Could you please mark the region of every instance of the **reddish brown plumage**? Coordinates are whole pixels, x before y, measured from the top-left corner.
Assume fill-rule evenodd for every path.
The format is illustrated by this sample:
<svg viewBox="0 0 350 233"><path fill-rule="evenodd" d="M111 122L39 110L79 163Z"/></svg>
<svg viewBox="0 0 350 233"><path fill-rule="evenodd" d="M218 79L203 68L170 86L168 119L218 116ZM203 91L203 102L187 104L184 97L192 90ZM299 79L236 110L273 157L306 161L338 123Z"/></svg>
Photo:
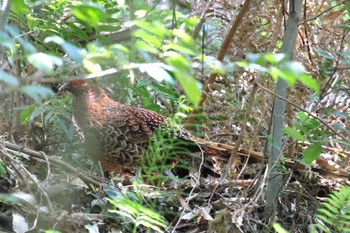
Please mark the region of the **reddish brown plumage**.
<svg viewBox="0 0 350 233"><path fill-rule="evenodd" d="M109 98L103 90L96 86L90 84L83 80L74 80L69 82L60 89L70 91L74 96L72 111L72 121L81 139L84 143L90 156L95 160L101 161L103 167L107 170L119 173L122 171L129 170L137 167L148 143L148 141L155 129L165 121L165 117L154 112L145 109L128 106L120 103Z"/></svg>
<svg viewBox="0 0 350 233"><path fill-rule="evenodd" d="M139 164L142 156L145 152L150 138L155 130L160 127L163 129L167 128L168 124L165 117L157 113L141 108L132 107L110 99L102 89L83 80L74 80L69 82L60 89L70 91L74 96L72 111L72 120L77 132L84 143L88 153L94 160L100 161L104 169L108 171L112 171L119 174L124 172L133 173ZM193 136L186 130L179 128L172 132L171 135L186 141L192 142L191 150L195 144L195 149L205 152L205 155L228 158L233 148L232 146L213 142ZM250 153L251 157L254 154ZM260 157L260 155L255 156Z"/></svg>

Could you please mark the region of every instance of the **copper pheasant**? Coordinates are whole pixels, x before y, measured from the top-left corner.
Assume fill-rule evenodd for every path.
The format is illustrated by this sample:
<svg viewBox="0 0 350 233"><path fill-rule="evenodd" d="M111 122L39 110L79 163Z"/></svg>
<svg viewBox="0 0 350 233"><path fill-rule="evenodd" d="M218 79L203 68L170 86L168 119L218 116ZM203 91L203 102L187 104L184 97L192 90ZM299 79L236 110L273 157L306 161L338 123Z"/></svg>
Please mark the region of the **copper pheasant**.
<svg viewBox="0 0 350 233"><path fill-rule="evenodd" d="M112 171L118 174L125 172L132 173L139 163L147 148L149 140L153 132L160 127L164 129L167 125L166 117L152 111L123 104L109 98L104 90L83 80L73 80L60 88L60 90L66 90L72 93L74 97L72 109L72 121L91 158L100 162L106 171ZM228 145L211 142L194 136L184 129L177 129L177 134L172 134L184 140L194 142L196 147L200 146L211 155L213 151L221 157L229 157L233 147Z"/></svg>
<svg viewBox="0 0 350 233"><path fill-rule="evenodd" d="M104 90L83 80L73 80L62 86L60 90L66 90L72 93L74 97L72 109L72 121L78 134L86 147L88 154L95 160L100 161L104 169L110 171L122 171L129 167L135 167L140 161L141 157L144 153L152 133L165 121L165 117L152 111L141 108L137 108L122 104L109 98L106 94Z"/></svg>

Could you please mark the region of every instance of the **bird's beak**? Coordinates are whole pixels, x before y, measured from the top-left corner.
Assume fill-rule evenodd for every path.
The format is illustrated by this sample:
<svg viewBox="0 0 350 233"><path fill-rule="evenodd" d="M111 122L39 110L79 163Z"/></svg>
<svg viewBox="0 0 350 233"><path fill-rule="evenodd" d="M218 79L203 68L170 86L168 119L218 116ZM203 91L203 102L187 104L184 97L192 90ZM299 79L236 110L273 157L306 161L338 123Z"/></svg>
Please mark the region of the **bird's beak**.
<svg viewBox="0 0 350 233"><path fill-rule="evenodd" d="M60 93L68 90L66 89L68 88L66 84L64 84L61 86L60 87L58 91Z"/></svg>

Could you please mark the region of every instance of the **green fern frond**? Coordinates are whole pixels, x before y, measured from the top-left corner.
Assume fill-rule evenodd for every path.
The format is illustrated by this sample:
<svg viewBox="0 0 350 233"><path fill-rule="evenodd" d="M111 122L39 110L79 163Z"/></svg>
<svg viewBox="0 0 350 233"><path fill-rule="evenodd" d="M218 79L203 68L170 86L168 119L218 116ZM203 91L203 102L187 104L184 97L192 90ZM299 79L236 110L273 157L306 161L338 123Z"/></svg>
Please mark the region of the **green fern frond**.
<svg viewBox="0 0 350 233"><path fill-rule="evenodd" d="M316 219L321 223L315 224L319 229L325 232L350 232L350 187L342 187L339 191L335 191L326 198L326 202L322 204L322 206L317 210Z"/></svg>
<svg viewBox="0 0 350 233"><path fill-rule="evenodd" d="M164 232L164 230L168 225L165 219L158 213L144 206L140 203L133 201L126 197L117 197L112 199L108 199L111 204L117 209L108 211L115 214L116 214L124 219L124 223L134 225L134 232L136 232L136 228L143 226L144 228L151 229L156 232Z"/></svg>

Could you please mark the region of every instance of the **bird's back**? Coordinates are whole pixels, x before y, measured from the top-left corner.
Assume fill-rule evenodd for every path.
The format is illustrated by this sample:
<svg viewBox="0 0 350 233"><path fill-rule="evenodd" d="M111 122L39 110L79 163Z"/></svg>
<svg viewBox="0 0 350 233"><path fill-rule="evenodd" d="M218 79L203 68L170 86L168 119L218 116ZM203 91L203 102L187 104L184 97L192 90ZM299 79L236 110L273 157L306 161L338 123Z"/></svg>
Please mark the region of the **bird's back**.
<svg viewBox="0 0 350 233"><path fill-rule="evenodd" d="M87 151L93 159L101 161L104 166L107 170L115 170L116 167L134 166L139 163L142 156L147 148L148 142L152 134L165 120L164 116L148 110L140 108L136 108L122 104L109 98L103 91L98 91L99 95L94 92L88 92L75 98L73 104L73 122L87 149Z"/></svg>

